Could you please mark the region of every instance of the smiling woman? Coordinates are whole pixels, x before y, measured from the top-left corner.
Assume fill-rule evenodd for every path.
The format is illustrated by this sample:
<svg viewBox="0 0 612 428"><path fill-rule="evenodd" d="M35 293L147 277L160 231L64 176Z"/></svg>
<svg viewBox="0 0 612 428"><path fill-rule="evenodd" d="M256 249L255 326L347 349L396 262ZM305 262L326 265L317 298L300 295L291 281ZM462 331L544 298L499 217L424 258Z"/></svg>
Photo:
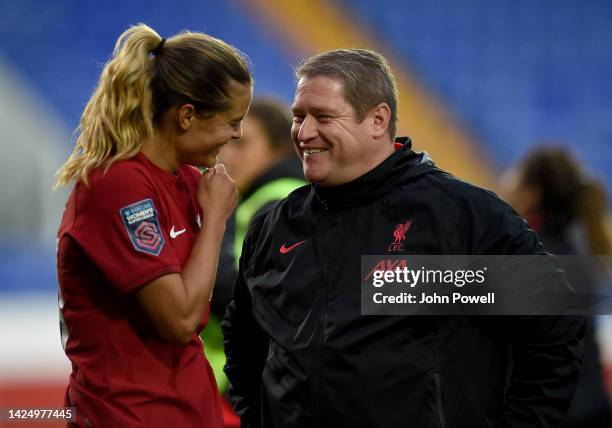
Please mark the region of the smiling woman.
<svg viewBox="0 0 612 428"><path fill-rule="evenodd" d="M232 81L228 85L227 91L232 101L231 105L225 110L213 115L199 113L191 103L172 107L162 114L160 118L160 128L172 130L177 120L182 134L173 139L168 137L168 133L154 133L152 140L142 148L150 159L156 159L161 165L170 160L167 166L171 171L180 163L210 168L215 165L219 149L230 140L241 138L241 123L251 99L251 86Z"/></svg>
<svg viewBox="0 0 612 428"><path fill-rule="evenodd" d="M198 334L206 325L221 243L227 220L237 202L235 184L216 160L218 149L230 140L241 137L241 122L250 105L252 80L245 56L224 42L204 34L187 32L165 39L143 24L128 29L119 37L111 60L105 66L98 86L84 110L74 152L58 173L57 186L75 182L58 233L58 266L62 342L73 367L64 405L77 408L76 426L119 426L144 427L189 426L222 427L222 422L218 391L209 365L205 359ZM209 168L202 177L194 166Z"/></svg>

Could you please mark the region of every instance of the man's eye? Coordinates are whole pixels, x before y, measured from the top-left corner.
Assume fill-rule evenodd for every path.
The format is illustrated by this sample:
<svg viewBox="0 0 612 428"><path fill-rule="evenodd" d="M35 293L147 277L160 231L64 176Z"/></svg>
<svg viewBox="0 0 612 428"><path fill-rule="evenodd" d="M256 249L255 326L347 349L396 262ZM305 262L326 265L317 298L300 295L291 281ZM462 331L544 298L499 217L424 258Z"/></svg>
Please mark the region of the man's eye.
<svg viewBox="0 0 612 428"><path fill-rule="evenodd" d="M293 119L294 123L302 123L304 119L304 117L302 116L294 116Z"/></svg>

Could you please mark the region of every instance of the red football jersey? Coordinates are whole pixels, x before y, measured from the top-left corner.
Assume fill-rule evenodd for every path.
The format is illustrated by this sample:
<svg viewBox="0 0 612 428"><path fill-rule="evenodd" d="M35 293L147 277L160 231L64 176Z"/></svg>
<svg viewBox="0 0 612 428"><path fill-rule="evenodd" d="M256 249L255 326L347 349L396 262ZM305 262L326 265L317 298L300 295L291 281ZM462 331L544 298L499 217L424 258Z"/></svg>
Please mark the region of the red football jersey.
<svg viewBox="0 0 612 428"><path fill-rule="evenodd" d="M157 167L141 153L132 159L116 162L105 172L101 167L90 174L89 188L80 182L76 184L68 200L58 235L58 270L63 343L72 365L72 372L66 395L66 406L75 406L79 426L110 427L222 427L221 407L213 373L203 354L202 343L196 333L186 346L170 344L159 337L131 291L165 274L182 271L200 228L202 214L195 197L200 173L193 167L183 166L173 175ZM204 315L200 329L204 327L208 317L208 310Z"/></svg>

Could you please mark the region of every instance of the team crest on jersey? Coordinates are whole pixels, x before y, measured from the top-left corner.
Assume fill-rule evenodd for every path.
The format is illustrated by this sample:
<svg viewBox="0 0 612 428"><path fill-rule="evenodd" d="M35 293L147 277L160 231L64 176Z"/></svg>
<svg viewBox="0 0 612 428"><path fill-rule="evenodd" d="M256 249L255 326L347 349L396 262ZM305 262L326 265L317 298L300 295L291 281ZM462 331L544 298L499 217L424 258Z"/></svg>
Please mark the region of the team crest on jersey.
<svg viewBox="0 0 612 428"><path fill-rule="evenodd" d="M163 237L154 205L152 199L146 199L121 208L119 211L131 241L137 251L143 252L157 256L161 251L165 242Z"/></svg>
<svg viewBox="0 0 612 428"><path fill-rule="evenodd" d="M398 224L393 232L394 240L388 247L388 252L393 252L404 251L404 246L403 242L405 241L406 237L406 232L411 228L413 220L409 219L404 223Z"/></svg>

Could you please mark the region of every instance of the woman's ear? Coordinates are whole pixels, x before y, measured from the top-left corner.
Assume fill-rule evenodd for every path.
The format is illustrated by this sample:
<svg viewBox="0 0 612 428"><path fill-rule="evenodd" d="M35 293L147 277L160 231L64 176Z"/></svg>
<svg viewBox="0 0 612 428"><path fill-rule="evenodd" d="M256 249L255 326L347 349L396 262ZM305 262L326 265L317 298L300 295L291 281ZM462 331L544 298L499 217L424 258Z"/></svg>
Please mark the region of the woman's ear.
<svg viewBox="0 0 612 428"><path fill-rule="evenodd" d="M195 107L191 104L184 104L178 108L176 112L176 116L177 124L180 130L185 131L189 130L196 115Z"/></svg>
<svg viewBox="0 0 612 428"><path fill-rule="evenodd" d="M381 103L371 109L369 115L371 116L372 130L372 134L374 138L379 138L383 137L388 130L389 124L391 117L391 112L389 106L385 103Z"/></svg>

